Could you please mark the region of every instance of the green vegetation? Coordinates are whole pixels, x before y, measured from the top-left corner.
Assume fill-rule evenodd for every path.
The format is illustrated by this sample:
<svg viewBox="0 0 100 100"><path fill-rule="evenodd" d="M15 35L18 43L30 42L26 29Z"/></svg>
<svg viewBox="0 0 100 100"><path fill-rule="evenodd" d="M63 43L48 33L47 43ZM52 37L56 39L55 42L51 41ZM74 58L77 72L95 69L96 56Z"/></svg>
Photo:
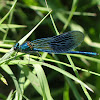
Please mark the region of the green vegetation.
<svg viewBox="0 0 100 100"><path fill-rule="evenodd" d="M57 55L40 52L41 56L40 58L37 54L30 55L18 52L16 56L16 53L13 49L13 47L17 42L21 44L27 41L32 41L36 39L58 35L65 32L75 30L83 32L85 36L84 42L78 47L75 50L79 51L96 52L100 54L100 0L75 0L71 1L67 0L13 0L0 0L0 80L1 78L0 85L0 100L43 100L80 100L99 100L100 98L100 59L100 55L94 56L87 55L71 54L61 54Z"/></svg>

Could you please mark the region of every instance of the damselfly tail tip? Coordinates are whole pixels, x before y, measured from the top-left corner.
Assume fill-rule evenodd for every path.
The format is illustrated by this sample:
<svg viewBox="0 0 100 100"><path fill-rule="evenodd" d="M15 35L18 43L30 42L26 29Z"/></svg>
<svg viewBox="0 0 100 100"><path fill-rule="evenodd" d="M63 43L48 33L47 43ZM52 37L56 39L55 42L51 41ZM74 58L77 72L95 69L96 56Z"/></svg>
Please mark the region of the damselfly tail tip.
<svg viewBox="0 0 100 100"><path fill-rule="evenodd" d="M92 52L91 54L96 56L100 54L98 53Z"/></svg>
<svg viewBox="0 0 100 100"><path fill-rule="evenodd" d="M92 52L88 52L89 55L93 55L96 56L100 54L98 53Z"/></svg>

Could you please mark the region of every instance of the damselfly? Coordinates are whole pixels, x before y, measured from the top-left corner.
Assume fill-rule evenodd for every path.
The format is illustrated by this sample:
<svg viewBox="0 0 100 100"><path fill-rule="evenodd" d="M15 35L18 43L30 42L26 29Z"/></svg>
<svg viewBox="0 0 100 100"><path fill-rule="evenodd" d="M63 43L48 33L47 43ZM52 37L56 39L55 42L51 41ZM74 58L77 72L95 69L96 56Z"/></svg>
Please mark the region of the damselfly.
<svg viewBox="0 0 100 100"><path fill-rule="evenodd" d="M97 53L91 52L74 51L70 51L73 49L74 49L81 44L84 39L84 34L82 32L78 31L70 31L65 33L64 33L60 35L55 36L46 38L37 39L33 41L29 41L21 45L18 44L20 43L16 43L15 47L14 45L14 50L19 51L26 53L34 53L35 51L39 51L44 52L53 53L57 54L64 53L81 54L85 54L94 55L98 55Z"/></svg>

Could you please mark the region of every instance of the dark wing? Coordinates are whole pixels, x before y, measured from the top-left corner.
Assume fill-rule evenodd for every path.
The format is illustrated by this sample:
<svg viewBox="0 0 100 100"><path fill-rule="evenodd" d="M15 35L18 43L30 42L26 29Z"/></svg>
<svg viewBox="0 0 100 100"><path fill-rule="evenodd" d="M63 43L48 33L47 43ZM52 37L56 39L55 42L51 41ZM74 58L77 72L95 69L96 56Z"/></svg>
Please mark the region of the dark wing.
<svg viewBox="0 0 100 100"><path fill-rule="evenodd" d="M51 53L67 53L67 51L69 51L75 48L82 42L84 38L84 34L82 32L78 31L71 31L67 32L63 34L47 38L37 39L33 41L31 41L32 45L34 50L39 51Z"/></svg>

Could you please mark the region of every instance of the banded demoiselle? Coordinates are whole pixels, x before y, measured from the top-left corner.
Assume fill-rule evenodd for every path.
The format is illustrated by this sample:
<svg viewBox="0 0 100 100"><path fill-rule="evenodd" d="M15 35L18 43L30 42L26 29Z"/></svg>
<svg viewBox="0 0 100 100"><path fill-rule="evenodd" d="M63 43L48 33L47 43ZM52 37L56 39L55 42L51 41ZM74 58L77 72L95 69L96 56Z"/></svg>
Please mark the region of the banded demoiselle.
<svg viewBox="0 0 100 100"><path fill-rule="evenodd" d="M35 41L29 41L21 45L18 44L20 43L16 43L15 47L14 45L14 50L16 51L20 51L26 53L34 53L34 51L38 51L52 53L58 54L63 53L79 54L85 54L94 55L98 55L97 53L93 52L88 52L76 51L72 51L70 50L74 49L81 44L84 39L84 34L82 32L78 31L68 31L70 32L63 33L63 34L51 37L44 38L33 40Z"/></svg>

